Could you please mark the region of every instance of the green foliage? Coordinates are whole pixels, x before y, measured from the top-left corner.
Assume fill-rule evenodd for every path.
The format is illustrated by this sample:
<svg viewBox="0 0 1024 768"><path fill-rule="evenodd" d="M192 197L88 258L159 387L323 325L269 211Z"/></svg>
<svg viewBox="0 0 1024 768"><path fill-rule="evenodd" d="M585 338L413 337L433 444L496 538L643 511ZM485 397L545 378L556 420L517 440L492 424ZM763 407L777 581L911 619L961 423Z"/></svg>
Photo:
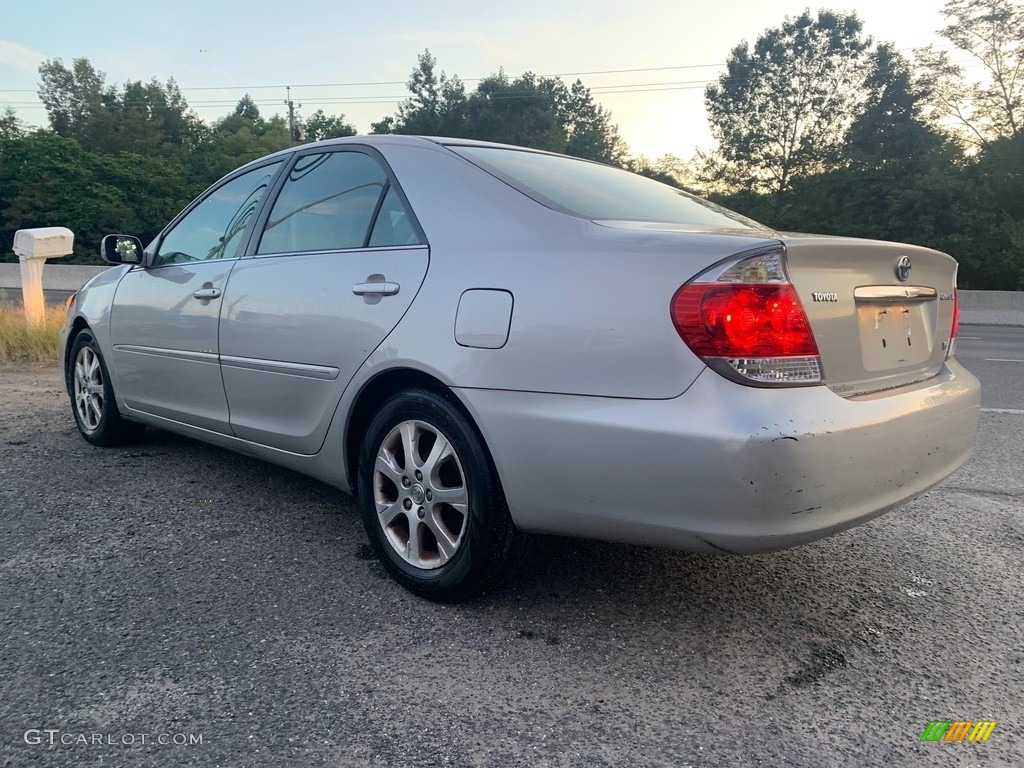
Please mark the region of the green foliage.
<svg viewBox="0 0 1024 768"><path fill-rule="evenodd" d="M838 163L863 78L863 62L869 43L862 35L862 25L855 15L821 11L815 19L807 11L760 35L752 49L744 40L728 57L726 73L706 89L705 98L712 133L718 143L720 164L715 174L728 185L774 195L776 216L782 213L785 196L795 180L826 171Z"/></svg>
<svg viewBox="0 0 1024 768"><path fill-rule="evenodd" d="M782 230L815 231L916 243L948 252L960 260L960 287L1024 290L1024 139L1020 126L1024 45L1020 0L951 0L944 11L953 24L942 34L985 66L988 80L971 85L947 57L944 70L925 52L918 70L888 44L871 49L855 16L828 12L806 13L733 50L726 73L705 94L718 147L702 159L708 197ZM219 178L244 163L289 146L287 123L279 114L266 119L248 94L223 119L207 124L196 118L174 82L132 81L115 88L84 58L67 67L58 58L40 66L40 93L53 130L27 131L10 108L0 113L0 260L17 260L8 250L17 228L62 225L76 234L75 255L61 261L98 263L98 243L104 234L123 231L149 241L190 200ZM656 161L629 157L611 117L579 79L570 85L528 72L513 79L500 70L468 92L461 81L438 70L436 59L425 50L408 80L410 96L395 113L372 125L374 133L410 133L488 139L558 151L624 167L688 190L698 186L690 165L669 155ZM355 134L354 126L318 110L304 122L308 141ZM969 153L942 128L952 115L971 131L975 148Z"/></svg>
<svg viewBox="0 0 1024 768"><path fill-rule="evenodd" d="M456 77L449 78L444 72L436 72L436 59L428 49L418 56L418 64L411 74L407 86L411 96L399 106L397 115L373 124L373 133L392 133L416 135L464 137L463 125L466 97L464 84Z"/></svg>
<svg viewBox="0 0 1024 768"><path fill-rule="evenodd" d="M202 132L200 121L189 109L175 82L171 79L165 86L152 79L147 85L139 81L129 82L121 89L105 85L105 74L94 69L86 58L74 59L71 69L66 67L60 59L45 61L40 67L41 82L39 95L47 111L53 131L58 135L78 141L82 146L94 151L148 153L161 151L166 147L190 147L197 142Z"/></svg>
<svg viewBox="0 0 1024 768"><path fill-rule="evenodd" d="M482 139L552 151L563 151L568 141L567 130L560 119L556 81L538 77L529 71L511 82L503 71L480 80L476 89L465 102L460 137Z"/></svg>
<svg viewBox="0 0 1024 768"><path fill-rule="evenodd" d="M23 133L21 121L16 116L15 111L8 106L0 117L0 141L7 139L11 139L16 138Z"/></svg>
<svg viewBox="0 0 1024 768"><path fill-rule="evenodd" d="M956 149L950 145L948 139L921 116L930 94L926 84L914 80L909 63L891 44L883 44L869 55L871 67L864 83L864 100L846 136L846 154L855 165L876 168L895 165L900 166L916 165L933 161L935 153L942 153L948 157L956 154Z"/></svg>
<svg viewBox="0 0 1024 768"><path fill-rule="evenodd" d="M569 88L559 78L544 78L528 72L513 80L502 70L481 80L473 92L467 94L462 81L438 72L436 58L427 50L421 54L407 84L411 96L399 106L398 113L372 125L372 132L472 138L513 144L569 154L605 163L621 164L625 161L626 147L608 111L594 102L589 90L578 80Z"/></svg>
<svg viewBox="0 0 1024 768"><path fill-rule="evenodd" d="M356 135L356 131L354 126L344 121L344 115L332 116L327 115L319 109L304 121L305 135L304 140L310 142Z"/></svg>
<svg viewBox="0 0 1024 768"><path fill-rule="evenodd" d="M14 112L7 109L0 118L0 243L12 243L16 229L61 225L75 232L74 254L62 263L100 263L97 244L104 235L114 232L133 234L148 242L188 203L215 180L245 163L289 146L287 125L280 115L264 119L254 101L246 94L231 113L212 125L203 124L191 111L173 80L167 83L130 81L121 88L109 87L87 59L77 59L67 68L59 59L45 62L40 68L40 93L53 128L25 134ZM327 135L353 131L341 118L315 113L314 124ZM15 261L16 257L5 248L0 248L0 260Z"/></svg>
<svg viewBox="0 0 1024 768"><path fill-rule="evenodd" d="M75 234L74 254L61 263L98 263L98 243L103 236L112 232L127 232L151 239L191 196L185 185L185 171L180 165L159 157L124 153L117 155L87 152L75 141L44 131L37 131L27 136L0 144L3 162L0 166L0 242L12 242L16 229L59 225L69 227Z"/></svg>

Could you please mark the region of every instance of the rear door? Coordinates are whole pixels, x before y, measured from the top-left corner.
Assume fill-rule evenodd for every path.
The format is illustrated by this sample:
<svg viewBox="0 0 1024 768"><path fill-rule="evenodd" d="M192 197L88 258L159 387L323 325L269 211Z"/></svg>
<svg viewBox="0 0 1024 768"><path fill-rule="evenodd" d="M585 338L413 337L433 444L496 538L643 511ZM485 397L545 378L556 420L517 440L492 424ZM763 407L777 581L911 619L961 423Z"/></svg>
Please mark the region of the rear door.
<svg viewBox="0 0 1024 768"><path fill-rule="evenodd" d="M328 152L312 150L298 155L288 173L276 199L259 221L251 256L241 259L233 271L224 298L220 332L221 365L233 432L238 437L292 452L311 455L320 449L340 396L358 368L391 331L408 308L427 273L428 251L423 235L395 181L379 155L355 146Z"/></svg>
<svg viewBox="0 0 1024 768"><path fill-rule="evenodd" d="M939 371L950 349L955 301L956 261L948 255L929 249L902 244L821 236L786 236L787 262L791 277L805 309L818 344L826 383L835 393L849 396L891 388L929 378Z"/></svg>
<svg viewBox="0 0 1024 768"><path fill-rule="evenodd" d="M165 233L151 266L133 268L119 282L112 307L110 329L119 390L129 408L222 433L229 433L228 409L218 359L218 327L222 298L229 274L253 224L259 203L283 162L277 161L235 176L205 194Z"/></svg>

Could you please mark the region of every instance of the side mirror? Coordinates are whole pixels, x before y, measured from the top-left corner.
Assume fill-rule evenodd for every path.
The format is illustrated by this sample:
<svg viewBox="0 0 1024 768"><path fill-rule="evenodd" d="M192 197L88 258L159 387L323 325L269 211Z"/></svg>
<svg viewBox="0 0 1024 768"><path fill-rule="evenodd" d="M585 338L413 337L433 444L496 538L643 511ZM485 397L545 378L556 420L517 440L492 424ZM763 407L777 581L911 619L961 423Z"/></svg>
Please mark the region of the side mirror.
<svg viewBox="0 0 1024 768"><path fill-rule="evenodd" d="M133 236L114 234L105 236L101 242L101 255L104 260L113 264L141 264L143 257L143 247L141 241Z"/></svg>

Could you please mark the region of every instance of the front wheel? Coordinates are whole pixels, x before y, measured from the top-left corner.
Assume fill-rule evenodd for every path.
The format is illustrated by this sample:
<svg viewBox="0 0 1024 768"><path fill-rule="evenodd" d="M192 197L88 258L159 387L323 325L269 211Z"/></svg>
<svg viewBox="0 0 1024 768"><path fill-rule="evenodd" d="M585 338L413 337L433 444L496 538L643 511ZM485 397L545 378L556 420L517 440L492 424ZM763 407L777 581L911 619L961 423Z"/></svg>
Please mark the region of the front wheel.
<svg viewBox="0 0 1024 768"><path fill-rule="evenodd" d="M79 431L86 440L96 445L107 446L122 444L138 438L145 429L144 425L123 419L118 411L108 371L97 343L91 332L83 330L76 336L70 355L71 362L69 390L74 415Z"/></svg>
<svg viewBox="0 0 1024 768"><path fill-rule="evenodd" d="M400 393L386 402L369 425L359 461L357 488L365 528L377 556L396 580L415 594L434 600L456 600L483 591L499 582L515 564L522 549L523 535L515 528L490 457L472 425L448 398L429 390L417 389Z"/></svg>

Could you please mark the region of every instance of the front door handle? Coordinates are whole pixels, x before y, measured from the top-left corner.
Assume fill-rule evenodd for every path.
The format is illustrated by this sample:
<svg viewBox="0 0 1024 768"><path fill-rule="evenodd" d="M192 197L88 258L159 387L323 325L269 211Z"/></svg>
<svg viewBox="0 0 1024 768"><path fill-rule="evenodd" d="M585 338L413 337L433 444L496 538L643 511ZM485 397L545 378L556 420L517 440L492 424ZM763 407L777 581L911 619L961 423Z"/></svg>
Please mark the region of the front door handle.
<svg viewBox="0 0 1024 768"><path fill-rule="evenodd" d="M193 297L197 299L204 300L219 298L221 295L221 289L210 287L204 287L193 292Z"/></svg>
<svg viewBox="0 0 1024 768"><path fill-rule="evenodd" d="M379 295L388 296L397 294L400 288L399 284L392 282L365 282L353 286L352 291L355 295Z"/></svg>

